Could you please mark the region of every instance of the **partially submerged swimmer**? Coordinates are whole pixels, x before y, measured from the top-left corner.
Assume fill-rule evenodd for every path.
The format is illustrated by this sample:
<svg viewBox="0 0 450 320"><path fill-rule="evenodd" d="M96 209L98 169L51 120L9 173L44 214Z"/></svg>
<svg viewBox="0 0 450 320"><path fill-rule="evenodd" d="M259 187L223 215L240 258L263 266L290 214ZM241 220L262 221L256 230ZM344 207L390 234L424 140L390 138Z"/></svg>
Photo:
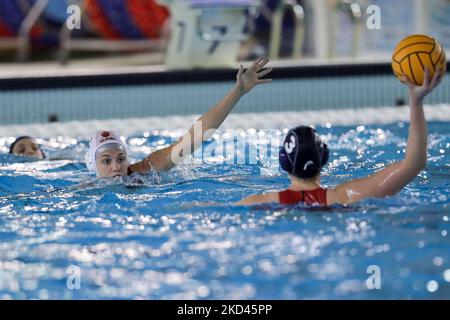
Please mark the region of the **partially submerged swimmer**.
<svg viewBox="0 0 450 320"><path fill-rule="evenodd" d="M11 145L9 150L9 154L13 154L14 155L31 157L39 159L44 159L45 155L40 147L35 141L32 137L26 136L21 136L16 139Z"/></svg>
<svg viewBox="0 0 450 320"><path fill-rule="evenodd" d="M250 91L256 86L260 84L270 82L272 79L260 79L272 71L272 68L263 69L269 60L265 58L259 58L244 72L242 65L240 68L236 77L236 85L221 101L202 116L197 121L183 137L174 143L167 147L154 152L141 161L130 165L130 154L129 149L125 142L114 132L110 130L98 131L91 138L89 146L89 151L86 155L85 159L88 169L99 177L111 177L126 176L135 173L145 174L152 170L161 171L167 171L174 167L181 158L189 155L201 146L202 142L208 139L213 133L224 121L241 97ZM193 132L199 129L197 124L201 124L201 135Z"/></svg>
<svg viewBox="0 0 450 320"><path fill-rule="evenodd" d="M404 75L404 81L408 87L410 100L410 124L406 155L402 161L389 165L372 175L366 178L357 179L346 182L333 188L323 188L320 183L320 171L327 164L329 152L327 144L323 143L315 130L309 127L298 127L289 131L280 150L279 157L280 166L289 174L291 184L287 190L265 194L253 195L239 201L236 205L249 205L267 203L278 203L286 205L302 204L309 205L329 206L335 204L351 204L366 198L375 197L384 197L394 195L415 178L420 171L425 168L427 160L427 125L425 119L423 107L423 100L443 79L444 70L438 70L431 80L427 69L423 86L415 86Z"/></svg>
<svg viewBox="0 0 450 320"><path fill-rule="evenodd" d="M91 139L89 146L89 151L86 155L85 160L88 169L99 177L110 177L125 176L133 173L128 165L130 152L127 144L113 131L98 131Z"/></svg>

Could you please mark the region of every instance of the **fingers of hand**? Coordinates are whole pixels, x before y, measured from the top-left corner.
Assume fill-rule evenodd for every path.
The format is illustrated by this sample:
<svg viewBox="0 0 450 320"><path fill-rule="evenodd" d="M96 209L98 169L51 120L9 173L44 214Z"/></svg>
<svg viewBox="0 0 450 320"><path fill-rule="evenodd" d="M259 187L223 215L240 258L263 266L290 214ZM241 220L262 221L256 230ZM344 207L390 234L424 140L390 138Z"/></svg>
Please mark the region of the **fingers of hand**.
<svg viewBox="0 0 450 320"><path fill-rule="evenodd" d="M272 71L273 71L273 68L268 68L264 70L257 73L258 78L260 78L268 74Z"/></svg>
<svg viewBox="0 0 450 320"><path fill-rule="evenodd" d="M272 79L259 79L258 81L257 79L257 84L267 83L272 82Z"/></svg>
<svg viewBox="0 0 450 320"><path fill-rule="evenodd" d="M442 68L438 69L437 73L439 78L442 78L445 72L445 68L444 67L440 67Z"/></svg>
<svg viewBox="0 0 450 320"><path fill-rule="evenodd" d="M436 86L442 81L444 70L442 67L441 69L437 70L434 75L430 85L431 88L437 87Z"/></svg>
<svg viewBox="0 0 450 320"><path fill-rule="evenodd" d="M427 66L425 69L423 84L422 87L427 88L429 87L431 79L430 78L430 72Z"/></svg>
<svg viewBox="0 0 450 320"><path fill-rule="evenodd" d="M244 69L242 65L241 64L238 72L237 77L238 80L242 78L244 73Z"/></svg>
<svg viewBox="0 0 450 320"><path fill-rule="evenodd" d="M268 58L264 57L259 59L258 58L258 63L256 65L257 71L259 71L268 63L269 63L270 60Z"/></svg>
<svg viewBox="0 0 450 320"><path fill-rule="evenodd" d="M259 58L255 61L253 62L249 68L250 69L257 68L258 65L263 58L261 57Z"/></svg>
<svg viewBox="0 0 450 320"><path fill-rule="evenodd" d="M415 87L414 86L411 82L406 75L407 74L403 74L403 81L407 86L411 88L411 87Z"/></svg>
<svg viewBox="0 0 450 320"><path fill-rule="evenodd" d="M440 75L439 73L437 85L439 85L442 81L445 76L445 69L443 68L440 69Z"/></svg>

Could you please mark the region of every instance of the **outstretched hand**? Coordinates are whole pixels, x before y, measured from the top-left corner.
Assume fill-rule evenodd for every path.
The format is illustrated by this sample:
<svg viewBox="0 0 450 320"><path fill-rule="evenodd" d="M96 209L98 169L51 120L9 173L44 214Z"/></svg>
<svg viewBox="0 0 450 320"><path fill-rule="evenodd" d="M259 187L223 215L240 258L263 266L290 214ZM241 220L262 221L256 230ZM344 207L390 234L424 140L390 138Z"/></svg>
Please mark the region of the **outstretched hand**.
<svg viewBox="0 0 450 320"><path fill-rule="evenodd" d="M251 65L245 72L243 67L241 64L239 71L237 75L237 79L236 86L241 94L245 94L254 88L257 84L267 83L272 81L272 79L260 79L264 76L270 73L274 69L270 68L263 70L264 66L270 61L266 58L259 58L251 64Z"/></svg>
<svg viewBox="0 0 450 320"><path fill-rule="evenodd" d="M403 74L403 78L404 82L408 87L410 94L411 98L418 99L422 100L425 96L429 94L433 89L439 85L443 78L444 72L443 68L436 71L432 79L430 79L430 73L428 68L425 68L424 78L422 86L418 86L414 84L409 80L405 74Z"/></svg>

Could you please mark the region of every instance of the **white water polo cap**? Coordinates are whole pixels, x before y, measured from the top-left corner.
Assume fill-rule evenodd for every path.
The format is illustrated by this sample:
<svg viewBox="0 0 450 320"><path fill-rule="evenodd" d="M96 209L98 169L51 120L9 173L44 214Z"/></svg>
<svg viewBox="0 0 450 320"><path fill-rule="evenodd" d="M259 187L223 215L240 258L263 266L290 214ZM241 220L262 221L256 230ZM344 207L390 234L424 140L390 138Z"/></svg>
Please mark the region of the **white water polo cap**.
<svg viewBox="0 0 450 320"><path fill-rule="evenodd" d="M126 153L128 162L130 163L130 154L128 145L113 131L109 130L102 130L96 132L91 138L89 144L89 150L85 157L86 165L89 171L98 175L98 172L96 164L96 156L100 153L106 150L115 148L120 149Z"/></svg>

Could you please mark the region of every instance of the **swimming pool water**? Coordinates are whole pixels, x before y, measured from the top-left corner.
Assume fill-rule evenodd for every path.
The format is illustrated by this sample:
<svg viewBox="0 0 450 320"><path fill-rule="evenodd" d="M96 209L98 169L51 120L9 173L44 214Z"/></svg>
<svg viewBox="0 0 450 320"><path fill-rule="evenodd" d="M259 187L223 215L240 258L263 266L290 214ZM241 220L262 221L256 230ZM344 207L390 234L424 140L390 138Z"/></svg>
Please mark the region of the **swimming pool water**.
<svg viewBox="0 0 450 320"><path fill-rule="evenodd" d="M279 206L235 207L229 204L249 194L284 189L288 184L287 176L279 172L275 162L270 163L261 155L257 164L221 164L217 155L207 164L183 165L167 173L109 181L97 180L90 176L82 160L87 149L87 140L58 137L42 141L48 154L57 160L38 162L6 155L7 138L0 139L0 208L0 298L27 299L140 299L402 299L406 298L445 299L450 298L450 200L450 127L448 122L429 123L429 166L397 196L384 199L371 199L349 207L319 208L284 208ZM330 164L324 169L323 185L334 185L349 179L365 176L387 163L401 159L405 149L408 124L400 123L380 126L317 127L331 148ZM135 159L140 159L151 150L173 141L174 132L161 132L153 134L142 133L128 138ZM374 266L381 272L381 288L369 290L365 281L373 274L366 271ZM276 156L277 145L271 149Z"/></svg>

